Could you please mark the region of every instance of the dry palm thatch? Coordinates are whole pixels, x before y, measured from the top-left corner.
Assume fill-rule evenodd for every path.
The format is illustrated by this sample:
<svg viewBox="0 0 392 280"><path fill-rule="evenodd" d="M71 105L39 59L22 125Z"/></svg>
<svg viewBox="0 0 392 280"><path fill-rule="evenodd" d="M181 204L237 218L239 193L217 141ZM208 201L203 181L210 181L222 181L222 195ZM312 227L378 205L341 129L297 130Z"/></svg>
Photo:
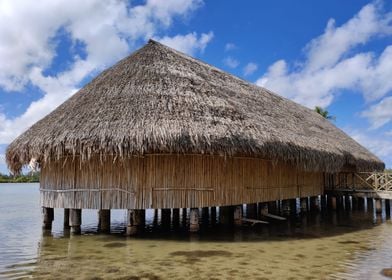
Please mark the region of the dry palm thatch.
<svg viewBox="0 0 392 280"><path fill-rule="evenodd" d="M154 41L150 40L148 44L102 73L54 111L35 124L9 145L6 156L8 166L13 173L17 172L32 159L36 159L41 165L50 160L59 160L67 156L80 157L81 161L88 161L93 155L103 157L110 155L119 159L131 156L153 153L190 154L210 154L228 156L249 156L288 162L302 169L307 170L335 172L340 170L345 166L351 166L359 170L379 170L384 168L384 164L374 155L317 113L271 92L267 89L256 86L202 62L192 58Z"/></svg>

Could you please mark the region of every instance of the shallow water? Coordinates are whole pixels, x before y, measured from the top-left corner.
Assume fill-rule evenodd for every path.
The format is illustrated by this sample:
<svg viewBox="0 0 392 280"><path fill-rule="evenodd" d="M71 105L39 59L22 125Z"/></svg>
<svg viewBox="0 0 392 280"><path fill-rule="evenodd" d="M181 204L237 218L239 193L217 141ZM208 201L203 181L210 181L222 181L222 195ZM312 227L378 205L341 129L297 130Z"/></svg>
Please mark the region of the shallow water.
<svg viewBox="0 0 392 280"><path fill-rule="evenodd" d="M92 210L83 212L82 236L69 236L69 232L63 230L62 211L56 211L52 232L42 232L38 184L0 184L0 278L12 279L25 278L50 279L387 279L380 273L384 268L392 268L392 224L390 220L390 213L376 217L372 209L359 211L315 214L294 218L289 221L277 222L267 225L243 226L239 228L229 228L203 223L201 233L191 235L186 232L187 225L181 221L177 227L165 228L160 225L159 220L154 220L152 211L147 212L147 225L143 235L135 238L127 238L123 236L125 211L112 211L112 235L97 234L97 212Z"/></svg>

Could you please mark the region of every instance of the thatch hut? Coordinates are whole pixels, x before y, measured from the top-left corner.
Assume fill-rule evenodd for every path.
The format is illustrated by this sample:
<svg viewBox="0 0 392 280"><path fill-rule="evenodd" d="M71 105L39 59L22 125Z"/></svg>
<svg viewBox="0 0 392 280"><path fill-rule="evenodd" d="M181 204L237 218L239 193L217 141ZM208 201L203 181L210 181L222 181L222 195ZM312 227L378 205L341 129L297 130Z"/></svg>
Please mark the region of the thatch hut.
<svg viewBox="0 0 392 280"><path fill-rule="evenodd" d="M13 173L17 173L32 160L39 164L41 171L40 189L42 206L46 208L80 209L84 208L103 209L190 208L234 205L312 196L323 194L325 175L345 171L370 171L383 169L384 165L379 159L330 122L311 110L282 97L264 88L259 87L154 41L150 40L146 45L101 74L52 112L30 128L9 145L6 156L8 166Z"/></svg>

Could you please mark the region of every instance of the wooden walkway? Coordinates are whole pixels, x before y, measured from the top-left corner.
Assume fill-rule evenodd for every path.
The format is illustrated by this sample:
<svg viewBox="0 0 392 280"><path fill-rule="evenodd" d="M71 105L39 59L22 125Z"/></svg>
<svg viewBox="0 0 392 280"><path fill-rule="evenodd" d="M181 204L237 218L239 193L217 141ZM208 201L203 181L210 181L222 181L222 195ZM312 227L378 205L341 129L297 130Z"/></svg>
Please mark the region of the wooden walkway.
<svg viewBox="0 0 392 280"><path fill-rule="evenodd" d="M358 173L343 173L327 175L326 177L325 188L326 193L345 194L364 197L368 197L388 199L392 199L392 173L380 172L360 172Z"/></svg>

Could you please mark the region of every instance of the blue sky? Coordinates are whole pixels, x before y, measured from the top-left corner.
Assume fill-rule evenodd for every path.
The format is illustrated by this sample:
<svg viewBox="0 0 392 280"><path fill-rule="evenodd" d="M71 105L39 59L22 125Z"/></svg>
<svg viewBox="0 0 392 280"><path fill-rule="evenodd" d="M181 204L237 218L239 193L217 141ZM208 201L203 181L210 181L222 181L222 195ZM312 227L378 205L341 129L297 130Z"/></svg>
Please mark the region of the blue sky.
<svg viewBox="0 0 392 280"><path fill-rule="evenodd" d="M0 3L0 172L7 172L4 160L5 148L15 137L64 101L101 71L145 44L148 38L153 38L249 81L268 88L286 97L311 108L317 105L325 107L336 117L336 125L379 156L388 166L392 168L392 1L386 1L337 0L323 1L303 0L299 2L288 0L260 1L212 1L192 0L106 1L93 0L80 2L75 0L39 1L5 0Z"/></svg>

